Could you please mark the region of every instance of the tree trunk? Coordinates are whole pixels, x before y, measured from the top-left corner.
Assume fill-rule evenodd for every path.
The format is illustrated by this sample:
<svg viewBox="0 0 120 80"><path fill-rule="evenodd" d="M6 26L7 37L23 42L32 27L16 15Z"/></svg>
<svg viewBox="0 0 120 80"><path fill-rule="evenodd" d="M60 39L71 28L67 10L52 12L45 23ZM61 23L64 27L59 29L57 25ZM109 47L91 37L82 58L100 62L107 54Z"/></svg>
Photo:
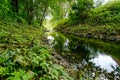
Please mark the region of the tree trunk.
<svg viewBox="0 0 120 80"><path fill-rule="evenodd" d="M27 12L27 16L28 24L32 24L33 17L34 7L33 0L25 0L26 8Z"/></svg>
<svg viewBox="0 0 120 80"><path fill-rule="evenodd" d="M14 12L18 13L19 12L18 1L19 0L11 0L12 10Z"/></svg>
<svg viewBox="0 0 120 80"><path fill-rule="evenodd" d="M40 20L40 26L42 26L43 20L44 22L46 12L47 10L47 6L45 6L44 9L43 14Z"/></svg>

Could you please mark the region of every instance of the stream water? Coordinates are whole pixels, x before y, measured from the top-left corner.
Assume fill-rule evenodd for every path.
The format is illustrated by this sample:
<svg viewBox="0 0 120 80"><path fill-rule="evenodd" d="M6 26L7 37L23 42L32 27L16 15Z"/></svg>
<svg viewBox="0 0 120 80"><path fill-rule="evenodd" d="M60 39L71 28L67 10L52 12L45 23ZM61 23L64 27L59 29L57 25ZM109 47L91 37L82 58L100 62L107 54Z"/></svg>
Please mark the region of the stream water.
<svg viewBox="0 0 120 80"><path fill-rule="evenodd" d="M86 39L78 37L72 36L73 35L68 35L57 32L52 31L47 33L47 38L50 45L54 49L56 53L61 55L68 63L70 63L72 68L77 70L78 71L82 74L83 72L83 75L81 76L87 77L89 75L91 77L97 77L101 80L120 80L120 44L113 43L109 42L105 42L97 40L90 39Z"/></svg>

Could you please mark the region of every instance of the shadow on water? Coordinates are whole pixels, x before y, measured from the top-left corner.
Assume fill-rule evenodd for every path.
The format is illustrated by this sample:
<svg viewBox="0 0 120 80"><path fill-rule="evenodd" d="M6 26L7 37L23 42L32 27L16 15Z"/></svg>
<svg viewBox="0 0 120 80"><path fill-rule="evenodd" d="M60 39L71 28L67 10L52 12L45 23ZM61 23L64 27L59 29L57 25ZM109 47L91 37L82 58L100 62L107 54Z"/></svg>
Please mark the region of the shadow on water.
<svg viewBox="0 0 120 80"><path fill-rule="evenodd" d="M79 38L74 36L62 34L63 33L53 32L48 32L47 35L48 41L50 45L56 52L57 53L61 55L65 60L71 64L72 64L73 68L78 70L78 71L82 73L84 72L84 75L81 76L87 77L86 76L85 74L89 75L89 73L92 78L97 77L96 76L100 78L100 80L106 80L104 79L113 80L119 80L120 78L120 44L110 43L103 42L98 40L88 39Z"/></svg>

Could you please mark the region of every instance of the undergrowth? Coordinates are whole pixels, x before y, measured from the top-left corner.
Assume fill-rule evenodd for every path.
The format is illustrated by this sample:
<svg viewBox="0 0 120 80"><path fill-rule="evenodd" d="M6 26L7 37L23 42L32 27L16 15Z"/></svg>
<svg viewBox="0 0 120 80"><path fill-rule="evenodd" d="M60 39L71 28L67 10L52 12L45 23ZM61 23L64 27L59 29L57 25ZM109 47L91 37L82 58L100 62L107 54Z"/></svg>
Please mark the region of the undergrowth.
<svg viewBox="0 0 120 80"><path fill-rule="evenodd" d="M43 34L44 28L42 27L34 27L30 25L25 24L21 24L10 22L1 21L0 24L0 80L64 80L69 80L71 79L67 72L64 68L57 64L53 63L51 55L51 51L49 50L47 46L44 45L43 41L44 39Z"/></svg>

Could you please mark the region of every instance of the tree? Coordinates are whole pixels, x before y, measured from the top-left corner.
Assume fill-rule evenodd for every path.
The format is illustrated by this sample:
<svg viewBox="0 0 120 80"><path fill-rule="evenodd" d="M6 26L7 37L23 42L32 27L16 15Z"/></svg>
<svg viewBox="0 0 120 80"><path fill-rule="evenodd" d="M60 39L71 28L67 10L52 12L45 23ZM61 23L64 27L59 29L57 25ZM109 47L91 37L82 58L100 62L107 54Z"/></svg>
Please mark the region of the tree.
<svg viewBox="0 0 120 80"><path fill-rule="evenodd" d="M103 0L95 0L95 7L99 7L102 6L103 2Z"/></svg>
<svg viewBox="0 0 120 80"><path fill-rule="evenodd" d="M28 24L31 24L33 19L34 6L33 1L34 0L25 0L27 13Z"/></svg>
<svg viewBox="0 0 120 80"><path fill-rule="evenodd" d="M47 12L49 5L49 0L35 0L34 3L34 16L38 21L40 25L41 27L44 20L47 13Z"/></svg>
<svg viewBox="0 0 120 80"><path fill-rule="evenodd" d="M18 7L19 9L18 4L18 0L11 0L12 10L14 12L18 13L19 11L19 10Z"/></svg>
<svg viewBox="0 0 120 80"><path fill-rule="evenodd" d="M94 5L93 0L76 0L72 6L72 9L70 15L70 17L73 21L74 19L76 23L77 22L84 23L86 19L88 19L90 16L90 12Z"/></svg>
<svg viewBox="0 0 120 80"><path fill-rule="evenodd" d="M3 15L7 15L13 22L13 20L19 22L28 22L28 24L31 24L35 22L35 23L39 23L40 25L40 27L43 23L45 19L45 18L48 14L52 14L54 18L53 18L55 22L56 19L56 21L61 19L65 17L66 11L68 9L64 9L67 7L65 7L66 3L65 2L69 0L0 0L0 9L1 7L0 12L1 12L0 14L4 19ZM11 6L8 6L9 5Z"/></svg>
<svg viewBox="0 0 120 80"><path fill-rule="evenodd" d="M54 21L54 22L64 18L65 16L65 10L66 10L63 6L65 5L67 0L34 0L34 4L35 10L34 11L35 15L34 13L35 18L39 21L41 27L41 24L42 26L44 19L45 21L45 17L49 14L51 14L53 17L52 21Z"/></svg>

